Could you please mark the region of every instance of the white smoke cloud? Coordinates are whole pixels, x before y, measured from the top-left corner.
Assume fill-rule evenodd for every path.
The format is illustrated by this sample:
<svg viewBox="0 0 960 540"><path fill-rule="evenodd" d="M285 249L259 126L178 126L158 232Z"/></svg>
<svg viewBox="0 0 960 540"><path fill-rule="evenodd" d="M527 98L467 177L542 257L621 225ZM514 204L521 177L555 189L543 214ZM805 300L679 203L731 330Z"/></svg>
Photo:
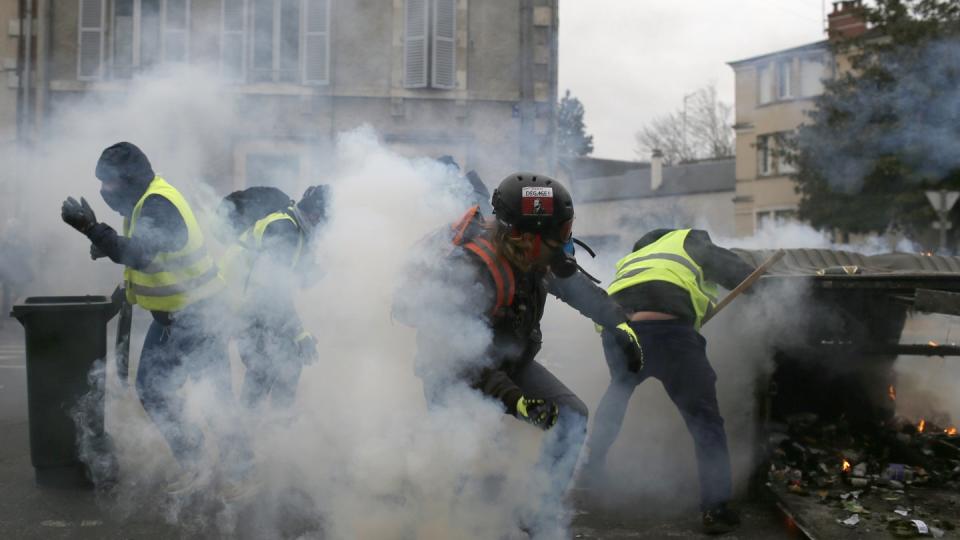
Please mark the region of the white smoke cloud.
<svg viewBox="0 0 960 540"><path fill-rule="evenodd" d="M459 218L471 194L469 186L431 159L405 159L384 147L371 127L342 134L326 170L333 192L331 218L313 245L322 275L314 286L298 295L296 302L305 326L318 338L321 360L303 371L296 404L291 411L242 412L237 405L220 402L210 382L190 381L181 390L188 418L202 428L206 437L203 462L214 474L199 484L200 490L184 497L163 496L164 486L180 472L157 428L145 415L133 388L119 385L112 362L106 363L106 427L116 448L121 480L106 509L121 519L154 515L188 531L256 532L264 537L286 534L340 538L493 538L518 533L513 509L536 504L547 488L532 479L542 435L538 430L506 418L500 405L465 387L452 387L442 405L427 413L421 383L414 373L414 331L391 320L390 308L403 262L420 237ZM18 242L33 248L28 257L36 270L21 296L108 292L120 279L121 267L106 260L90 261L87 240L60 221L59 204L67 195L86 197L102 220L119 230L121 218L102 203L92 170L103 147L127 139L144 149L156 171L185 194L208 231L214 224L213 210L221 197L209 172L231 156L224 148L238 122L237 113L220 83L204 69L180 68L135 78L127 93L105 102L90 98L56 111L49 137L29 152L18 151L19 173L2 179L4 188L17 191L18 220L31 223ZM224 503L218 480L221 451L233 441L226 434L240 427L250 439L259 491L253 500ZM464 353L484 347L490 332L475 321L438 321L453 343L463 343ZM148 316L136 308L131 365L133 378ZM419 299L425 308L449 302L449 297L440 294ZM232 383L237 389L243 370L233 352ZM230 312L209 322L212 328L231 325ZM86 447L93 468L106 473L97 463L97 448ZM206 234L215 254L223 250Z"/></svg>
<svg viewBox="0 0 960 540"><path fill-rule="evenodd" d="M318 337L321 359L304 370L293 411L244 414L238 421L250 438L261 490L254 502L223 505L213 485L194 499L163 498L158 494L177 466L131 389L119 387L108 362L107 427L116 444L123 477L110 510L122 517L151 511L185 527L224 533L247 530L264 537L286 534L335 538L492 538L517 533L512 511L542 496L546 486L529 481L543 436L534 429L504 417L499 405L464 388L454 389L441 407L427 412L420 380L414 375L415 332L391 319L390 308L403 262L421 237L455 220L463 211L470 189L433 160L403 158L383 145L372 128L364 127L340 136L327 171L334 192L331 220L314 245L323 278L296 298L304 325ZM220 195L211 186L218 162L231 157L224 147L237 122L236 111L210 70L182 68L133 80L129 92L106 104L90 99L57 111L50 137L32 151L2 157L18 164L15 174L1 179L5 192L16 192L21 234L35 272L23 296L109 291L120 278L120 267L106 261L89 262L87 241L59 220L59 203L66 195L85 196L103 220L119 228L119 217L101 202L93 168L101 149L119 140L129 140L144 148L156 171L191 197L207 225ZM613 469L623 481L614 492L629 501L665 500L682 509L694 508L698 499L692 445L680 418L660 387L649 381L637 390L622 434L612 454ZM780 301L756 306L746 298L705 330L719 381L720 405L726 419L737 484L741 491L752 468L752 391L757 375L768 369L770 335L791 325ZM538 357L589 405L595 404L608 380L599 341L588 320L551 300L544 321L544 348ZM206 422L209 465L216 467L218 438L237 411L214 401L210 385L190 383L184 387L190 417ZM714 239L729 247L831 247L826 236L798 224L763 228L749 243ZM465 355L482 347L490 336L475 320L436 321ZM420 300L427 311L444 317L443 305L464 291L436 291ZM607 278L619 254L605 253L586 267L599 277ZM233 354L234 386L243 372ZM134 365L142 339L133 338ZM141 313L136 324L141 329L150 320ZM805 291L790 291L783 294L798 300Z"/></svg>

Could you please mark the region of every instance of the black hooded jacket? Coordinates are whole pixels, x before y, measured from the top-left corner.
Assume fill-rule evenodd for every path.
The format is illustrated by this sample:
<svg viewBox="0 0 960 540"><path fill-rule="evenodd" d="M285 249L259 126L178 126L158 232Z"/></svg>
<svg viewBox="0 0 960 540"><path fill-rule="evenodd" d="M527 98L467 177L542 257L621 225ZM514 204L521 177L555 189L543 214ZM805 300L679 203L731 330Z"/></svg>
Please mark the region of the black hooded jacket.
<svg viewBox="0 0 960 540"><path fill-rule="evenodd" d="M186 245L188 238L187 227L175 206L162 196L150 196L144 201L133 236L127 239L105 223L98 223L87 232L87 236L94 245L114 262L139 270L146 268L159 252L178 251ZM124 141L106 148L97 163L96 174L100 180L121 181L124 189L107 201L111 208L128 217L132 214L133 208L146 191L155 175L147 156L135 145Z"/></svg>

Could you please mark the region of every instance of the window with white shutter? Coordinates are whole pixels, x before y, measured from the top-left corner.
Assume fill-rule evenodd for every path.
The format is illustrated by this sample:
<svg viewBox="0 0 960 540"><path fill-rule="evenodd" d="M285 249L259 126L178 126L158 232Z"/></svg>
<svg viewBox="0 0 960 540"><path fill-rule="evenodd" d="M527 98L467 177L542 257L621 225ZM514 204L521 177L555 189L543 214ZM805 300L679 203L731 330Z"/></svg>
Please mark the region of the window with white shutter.
<svg viewBox="0 0 960 540"><path fill-rule="evenodd" d="M139 35L136 40L139 46L138 52L135 56L135 67L141 70L149 69L161 61L162 34L162 17L163 9L162 0L137 0L139 8L136 12L140 23L136 28Z"/></svg>
<svg viewBox="0 0 960 540"><path fill-rule="evenodd" d="M778 99L784 100L793 97L792 82L792 60L788 59L777 62L777 93Z"/></svg>
<svg viewBox="0 0 960 540"><path fill-rule="evenodd" d="M221 73L226 79L237 82L245 79L246 36L247 23L246 25L247 0L222 0L221 54L220 58L221 64Z"/></svg>
<svg viewBox="0 0 960 540"><path fill-rule="evenodd" d="M774 84L773 71L770 65L765 65L757 67L758 77L758 92L759 104L765 104L773 101L773 88Z"/></svg>
<svg viewBox="0 0 960 540"><path fill-rule="evenodd" d="M113 38L111 72L112 77L122 79L131 77L133 72L134 60L134 0L113 0Z"/></svg>
<svg viewBox="0 0 960 540"><path fill-rule="evenodd" d="M456 11L455 0L434 0L434 5L432 26L431 87L445 89L452 89L456 87L456 64L455 60L456 54Z"/></svg>
<svg viewBox="0 0 960 540"><path fill-rule="evenodd" d="M405 0L404 69L404 88L422 88L453 89L457 87L456 72L456 36L457 0Z"/></svg>
<svg viewBox="0 0 960 540"><path fill-rule="evenodd" d="M78 35L78 80L95 80L103 77L104 37L105 17L106 13L105 0L79 0Z"/></svg>
<svg viewBox="0 0 960 540"><path fill-rule="evenodd" d="M328 84L329 76L331 0L221 0L222 25L221 30L221 70L225 77L236 82L275 82L313 84Z"/></svg>
<svg viewBox="0 0 960 540"><path fill-rule="evenodd" d="M329 80L329 28L330 6L329 0L305 0L305 7L303 53L303 80L305 84L327 84Z"/></svg>
<svg viewBox="0 0 960 540"><path fill-rule="evenodd" d="M111 76L116 79L130 78L136 72L146 70L164 62L186 62L189 58L191 0L112 0L112 47Z"/></svg>
<svg viewBox="0 0 960 540"><path fill-rule="evenodd" d="M409 88L426 88L428 81L428 54L429 0L406 0L405 15L404 75L404 87Z"/></svg>
<svg viewBox="0 0 960 540"><path fill-rule="evenodd" d="M164 4L162 28L162 57L164 62L184 62L188 61L189 42L190 0L164 0Z"/></svg>
<svg viewBox="0 0 960 540"><path fill-rule="evenodd" d="M801 59L800 68L800 95L804 97L816 96L822 94L824 86L822 81L827 77L826 67L822 57L818 56L814 56Z"/></svg>

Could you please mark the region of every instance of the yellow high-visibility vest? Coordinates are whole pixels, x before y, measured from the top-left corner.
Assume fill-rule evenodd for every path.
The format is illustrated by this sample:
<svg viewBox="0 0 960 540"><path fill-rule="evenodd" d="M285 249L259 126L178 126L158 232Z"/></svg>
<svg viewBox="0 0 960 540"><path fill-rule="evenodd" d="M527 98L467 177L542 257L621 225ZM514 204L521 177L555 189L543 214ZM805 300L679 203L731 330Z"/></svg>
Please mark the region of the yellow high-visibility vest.
<svg viewBox="0 0 960 540"><path fill-rule="evenodd" d="M695 327L699 329L703 316L716 304L717 294L717 284L704 279L702 269L690 256L684 248L684 242L692 229L682 229L669 232L656 241L622 258L616 265L616 276L606 291L612 295L629 287L652 281L664 281L678 286L688 292L695 312Z"/></svg>
<svg viewBox="0 0 960 540"><path fill-rule="evenodd" d="M183 248L174 252L158 252L146 269L138 270L128 267L124 271L127 300L132 304L138 304L145 309L152 311L175 312L197 301L211 297L223 289L224 283L213 260L208 254L201 229L189 205L180 192L157 175L134 207L132 215L124 221L123 234L128 238L134 234L145 200L152 195L161 196L174 205L187 227L187 242Z"/></svg>
<svg viewBox="0 0 960 540"><path fill-rule="evenodd" d="M247 230L239 237L238 241L231 246L221 260L224 276L231 289L242 293L246 292L247 281L257 259L261 254L263 246L263 236L268 226L276 221L288 220L295 224L300 232L298 236L297 245L291 267L295 268L299 263L304 242L302 229L296 219L292 215L292 209L275 212L255 222L254 226Z"/></svg>

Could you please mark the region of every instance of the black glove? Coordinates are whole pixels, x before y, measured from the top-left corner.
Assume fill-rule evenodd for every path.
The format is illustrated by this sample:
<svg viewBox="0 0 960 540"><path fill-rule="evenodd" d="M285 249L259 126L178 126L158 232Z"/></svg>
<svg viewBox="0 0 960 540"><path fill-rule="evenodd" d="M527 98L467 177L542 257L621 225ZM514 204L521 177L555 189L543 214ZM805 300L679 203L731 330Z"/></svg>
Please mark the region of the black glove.
<svg viewBox="0 0 960 540"><path fill-rule="evenodd" d="M610 330L627 359L627 367L630 372L636 373L643 369L644 363L644 356L642 346L633 329L625 322L620 324L615 328Z"/></svg>
<svg viewBox="0 0 960 540"><path fill-rule="evenodd" d="M303 332L296 338L295 342L299 357L303 365L312 365L319 357L316 339L308 332Z"/></svg>
<svg viewBox="0 0 960 540"><path fill-rule="evenodd" d="M92 260L96 260L100 258L107 257L107 254L100 249L96 244L91 244L90 249L90 255Z"/></svg>
<svg viewBox="0 0 960 540"><path fill-rule="evenodd" d="M81 197L79 204L73 197L69 197L62 203L61 216L63 221L82 233L86 234L97 222L94 212L85 199Z"/></svg>
<svg viewBox="0 0 960 540"><path fill-rule="evenodd" d="M553 427L557 422L559 414L559 409L557 405L549 400L520 397L516 405L517 413L517 418L527 421L529 423L546 431Z"/></svg>

